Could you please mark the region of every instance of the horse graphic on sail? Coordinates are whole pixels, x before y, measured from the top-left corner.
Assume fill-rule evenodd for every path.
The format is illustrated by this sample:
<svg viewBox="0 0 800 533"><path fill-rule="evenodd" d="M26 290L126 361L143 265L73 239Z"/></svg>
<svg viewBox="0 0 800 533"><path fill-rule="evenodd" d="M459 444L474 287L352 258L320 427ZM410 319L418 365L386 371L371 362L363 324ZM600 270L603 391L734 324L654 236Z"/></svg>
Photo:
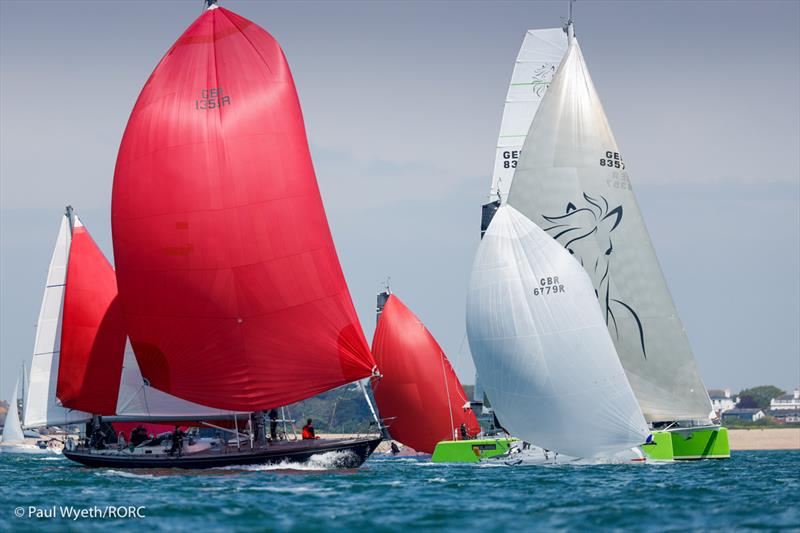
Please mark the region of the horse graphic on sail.
<svg viewBox="0 0 800 533"><path fill-rule="evenodd" d="M598 199L583 193L586 206L578 208L573 202L568 202L564 214L553 216L541 216L549 223L549 227L543 224L543 229L568 250L581 264L589 275L609 326L613 325L613 331L618 339L627 333L619 323L617 317L626 312L634 319L635 331L631 332L639 337L643 358L647 357L643 326L637 312L629 305L621 300L612 297L611 279L612 275L612 258L614 250L612 235L622 222L623 210L621 205L611 208L606 198L601 195Z"/></svg>

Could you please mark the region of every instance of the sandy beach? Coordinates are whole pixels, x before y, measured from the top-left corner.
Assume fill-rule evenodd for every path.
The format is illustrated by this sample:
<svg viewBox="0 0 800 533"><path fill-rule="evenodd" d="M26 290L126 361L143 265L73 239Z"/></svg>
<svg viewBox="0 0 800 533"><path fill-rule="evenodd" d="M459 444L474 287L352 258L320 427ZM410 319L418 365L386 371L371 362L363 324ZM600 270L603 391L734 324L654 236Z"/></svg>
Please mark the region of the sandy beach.
<svg viewBox="0 0 800 533"><path fill-rule="evenodd" d="M756 450L800 450L800 428L767 428L763 429L729 429L729 440L731 451Z"/></svg>

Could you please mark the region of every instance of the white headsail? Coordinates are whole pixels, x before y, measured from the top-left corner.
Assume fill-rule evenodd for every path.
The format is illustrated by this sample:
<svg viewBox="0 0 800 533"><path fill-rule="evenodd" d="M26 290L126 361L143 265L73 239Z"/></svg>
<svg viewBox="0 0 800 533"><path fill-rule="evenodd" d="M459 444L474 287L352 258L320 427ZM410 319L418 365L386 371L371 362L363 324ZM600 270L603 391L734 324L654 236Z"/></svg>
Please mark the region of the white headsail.
<svg viewBox="0 0 800 533"><path fill-rule="evenodd" d="M24 435L20 425L17 400L19 383L18 381L14 387L12 396L8 400L8 408L2 434L2 442L7 443L22 443L24 440Z"/></svg>
<svg viewBox="0 0 800 533"><path fill-rule="evenodd" d="M110 420L133 420L137 421L152 420L174 420L183 417L187 419L200 419L231 418L234 413L208 407L180 399L150 386L143 377L129 339L126 344L117 405L117 416L111 417L104 417Z"/></svg>
<svg viewBox="0 0 800 533"><path fill-rule="evenodd" d="M626 167L587 69L577 40L573 38L569 49L538 110L527 136L508 197L508 203L566 248L586 270L601 306L603 317L645 417L649 422L697 419L708 421L711 405L674 304L671 298L634 195Z"/></svg>
<svg viewBox="0 0 800 533"><path fill-rule="evenodd" d="M467 299L467 326L470 348L484 388L504 427L514 435L542 447L576 457L593 457L613 454L643 443L649 432L611 340L590 280L578 262L544 231L511 206L505 205L499 209L480 244L473 268Z"/></svg>
<svg viewBox="0 0 800 533"><path fill-rule="evenodd" d="M56 399L56 389L58 373L62 314L67 267L71 237L70 217L71 209L63 216L48 272L45 289L36 328L35 345L30 367L29 382L23 414L23 424L27 428L76 423L92 419L90 414L63 408Z"/></svg>

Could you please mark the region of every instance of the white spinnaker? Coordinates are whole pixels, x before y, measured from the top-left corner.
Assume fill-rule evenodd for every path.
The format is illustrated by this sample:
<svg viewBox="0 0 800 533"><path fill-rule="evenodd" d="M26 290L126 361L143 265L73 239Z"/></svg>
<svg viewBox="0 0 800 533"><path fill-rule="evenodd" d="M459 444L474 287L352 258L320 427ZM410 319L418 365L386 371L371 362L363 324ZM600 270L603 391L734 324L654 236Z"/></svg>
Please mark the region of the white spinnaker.
<svg viewBox="0 0 800 533"><path fill-rule="evenodd" d="M1 440L5 443L22 443L24 440L24 435L21 428L19 417L17 400L19 383L18 381L14 387L12 396L8 400L8 412L7 412Z"/></svg>
<svg viewBox="0 0 800 533"><path fill-rule="evenodd" d="M539 105L567 49L567 36L561 28L550 29L528 30L516 60L505 103L498 141L490 195L490 200L495 200L499 191L502 198L506 197L514 175L514 170L528 130Z"/></svg>
<svg viewBox="0 0 800 533"><path fill-rule="evenodd" d="M612 342L590 280L581 265L560 245L535 224L511 206L505 205L499 209L479 246L472 272L467 299L467 329L470 348L483 385L502 424L513 435L542 447L575 457L588 458L615 454L645 442L649 432Z"/></svg>
<svg viewBox="0 0 800 533"><path fill-rule="evenodd" d="M105 417L112 419L128 419L140 421L144 420L173 419L183 417L187 419L212 418L231 418L234 413L211 408L181 399L154 388L147 384L142 375L129 339L126 344L116 411L117 417Z"/></svg>
<svg viewBox="0 0 800 533"><path fill-rule="evenodd" d="M589 74L577 41L574 39L536 114L527 137L507 201L573 253L587 271L597 292L604 317L634 392L647 421L707 420L712 408L636 201L624 163Z"/></svg>
<svg viewBox="0 0 800 533"><path fill-rule="evenodd" d="M43 297L36 328L35 343L30 369L28 390L26 395L23 415L25 428L30 428L83 422L91 419L91 415L80 411L66 409L57 403L56 390L58 373L64 291L71 238L71 230L69 221L65 215L62 220L49 268Z"/></svg>

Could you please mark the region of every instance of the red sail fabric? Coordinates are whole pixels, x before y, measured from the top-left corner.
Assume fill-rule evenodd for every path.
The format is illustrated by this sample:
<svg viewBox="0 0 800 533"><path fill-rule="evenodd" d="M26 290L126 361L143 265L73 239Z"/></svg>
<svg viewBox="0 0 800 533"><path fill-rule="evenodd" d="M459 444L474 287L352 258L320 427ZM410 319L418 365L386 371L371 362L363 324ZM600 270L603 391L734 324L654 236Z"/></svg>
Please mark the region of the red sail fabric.
<svg viewBox="0 0 800 533"><path fill-rule="evenodd" d="M420 452L433 453L436 444L443 440L454 440L454 429L459 436L461 424L465 424L470 435L476 434L481 430L473 411L463 407L468 401L462 386L446 356L434 338L421 322L403 303L396 295L390 295L380 316L373 339L372 350L384 377L374 383L374 395L382 418L389 419L389 432L393 438Z"/></svg>
<svg viewBox="0 0 800 533"><path fill-rule="evenodd" d="M370 375L375 364L358 320L337 256L311 162L301 110L289 67L278 43L259 26L223 8L212 8L198 18L165 55L145 85L132 112L120 146L114 178L112 224L116 269L125 322L143 375L155 387L186 400L225 410L256 410L288 404Z"/></svg>
<svg viewBox="0 0 800 533"><path fill-rule="evenodd" d="M101 415L115 415L125 344L125 336L120 305L117 296L117 286L114 270L86 229L76 217L71 240L64 297L60 352L56 396L64 407Z"/></svg>

